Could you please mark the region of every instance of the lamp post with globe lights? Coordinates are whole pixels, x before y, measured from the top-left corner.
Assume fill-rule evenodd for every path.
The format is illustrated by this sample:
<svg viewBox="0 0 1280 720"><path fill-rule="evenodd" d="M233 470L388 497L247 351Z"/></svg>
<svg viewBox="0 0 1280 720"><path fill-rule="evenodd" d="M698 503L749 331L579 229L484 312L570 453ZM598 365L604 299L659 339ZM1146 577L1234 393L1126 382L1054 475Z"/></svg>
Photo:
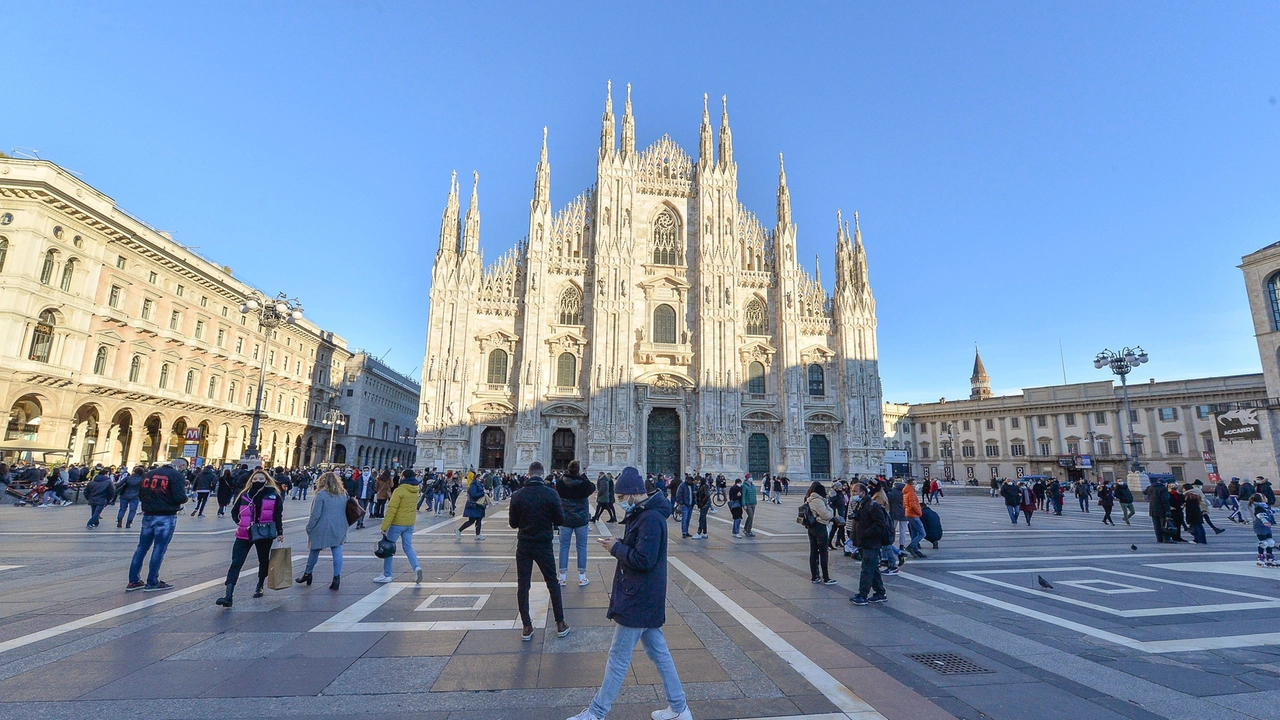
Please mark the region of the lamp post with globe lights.
<svg viewBox="0 0 1280 720"><path fill-rule="evenodd" d="M345 417L341 411L334 407L333 409L327 410L322 421L325 425L330 425L331 431L328 447L327 458L328 463L331 467L333 463L333 450L334 436L337 426L342 425L345 427L346 421Z"/></svg>
<svg viewBox="0 0 1280 720"><path fill-rule="evenodd" d="M1097 370L1106 367L1121 378L1129 438L1130 469L1134 472L1141 472L1142 467L1138 458L1137 443L1134 436L1132 416L1127 388L1127 376L1133 369L1149 361L1148 355L1140 346L1132 348L1126 347L1117 353L1105 348L1095 357L1094 365Z"/></svg>
<svg viewBox="0 0 1280 720"><path fill-rule="evenodd" d="M294 324L304 316L300 300L288 298L284 293L280 293L273 300L257 294L245 301L240 307L241 314L256 316L265 338L254 410L248 446L241 460L244 464L254 467L261 467L262 463L257 443L259 434L266 368L268 360L268 350L274 329L286 324Z"/></svg>

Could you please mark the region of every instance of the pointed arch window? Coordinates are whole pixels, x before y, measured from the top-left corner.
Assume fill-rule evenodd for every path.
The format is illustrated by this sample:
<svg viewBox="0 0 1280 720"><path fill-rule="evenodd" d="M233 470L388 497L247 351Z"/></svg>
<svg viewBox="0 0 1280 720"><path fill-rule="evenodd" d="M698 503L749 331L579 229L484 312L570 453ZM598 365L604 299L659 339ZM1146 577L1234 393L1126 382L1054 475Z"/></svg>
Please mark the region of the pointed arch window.
<svg viewBox="0 0 1280 720"><path fill-rule="evenodd" d="M661 265L681 265L683 252L679 240L679 224L673 212L669 209L664 208L653 221L653 263Z"/></svg>
<svg viewBox="0 0 1280 720"><path fill-rule="evenodd" d="M748 392L754 394L762 394L766 392L765 385L765 373L763 364L757 361L752 361L748 368Z"/></svg>
<svg viewBox="0 0 1280 720"><path fill-rule="evenodd" d="M583 325L582 292L576 285L570 284L560 296L559 305L559 323L563 325Z"/></svg>
<svg viewBox="0 0 1280 720"><path fill-rule="evenodd" d="M674 310L670 305L662 304L654 309L653 324L653 342L657 343L676 344L676 315Z"/></svg>
<svg viewBox="0 0 1280 720"><path fill-rule="evenodd" d="M558 357L557 366L557 386L562 388L567 387L574 387L577 383L577 358L572 353L564 352Z"/></svg>
<svg viewBox="0 0 1280 720"><path fill-rule="evenodd" d="M28 356L30 360L47 363L49 361L56 318L51 310L45 310L40 314L32 336L32 340Z"/></svg>
<svg viewBox="0 0 1280 720"><path fill-rule="evenodd" d="M68 260L64 265L60 283L60 289L66 292L70 292L76 264L75 258Z"/></svg>
<svg viewBox="0 0 1280 720"><path fill-rule="evenodd" d="M495 385L505 385L508 381L508 355L503 349L495 349L490 353L488 362L487 383Z"/></svg>
<svg viewBox="0 0 1280 720"><path fill-rule="evenodd" d="M7 238L0 237L0 272L3 271L6 259L9 242Z"/></svg>
<svg viewBox="0 0 1280 720"><path fill-rule="evenodd" d="M100 346L96 351L93 369L94 374L99 375L103 375L106 369L107 349L105 346Z"/></svg>
<svg viewBox="0 0 1280 720"><path fill-rule="evenodd" d="M817 364L813 364L808 367L808 395L818 397L825 396L825 376L823 368Z"/></svg>
<svg viewBox="0 0 1280 720"><path fill-rule="evenodd" d="M744 315L746 334L751 335L764 335L768 334L768 326L764 303L759 298L753 297L748 302L745 309Z"/></svg>
<svg viewBox="0 0 1280 720"><path fill-rule="evenodd" d="M54 268L56 257L56 252L51 249L46 252L40 274L40 283L46 285L50 283Z"/></svg>
<svg viewBox="0 0 1280 720"><path fill-rule="evenodd" d="M128 378L130 382L138 382L140 374L141 364L141 356L135 355L131 358Z"/></svg>

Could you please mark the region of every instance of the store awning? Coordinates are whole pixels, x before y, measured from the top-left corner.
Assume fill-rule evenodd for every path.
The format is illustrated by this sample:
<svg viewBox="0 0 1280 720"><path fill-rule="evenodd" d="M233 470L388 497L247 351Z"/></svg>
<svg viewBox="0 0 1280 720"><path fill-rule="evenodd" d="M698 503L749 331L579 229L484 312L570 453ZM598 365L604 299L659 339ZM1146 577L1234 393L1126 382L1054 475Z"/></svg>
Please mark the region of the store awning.
<svg viewBox="0 0 1280 720"><path fill-rule="evenodd" d="M13 452L28 452L37 454L41 453L48 454L69 454L70 450L64 448L50 447L42 444L36 441L24 440L8 440L6 441L0 441L0 451Z"/></svg>

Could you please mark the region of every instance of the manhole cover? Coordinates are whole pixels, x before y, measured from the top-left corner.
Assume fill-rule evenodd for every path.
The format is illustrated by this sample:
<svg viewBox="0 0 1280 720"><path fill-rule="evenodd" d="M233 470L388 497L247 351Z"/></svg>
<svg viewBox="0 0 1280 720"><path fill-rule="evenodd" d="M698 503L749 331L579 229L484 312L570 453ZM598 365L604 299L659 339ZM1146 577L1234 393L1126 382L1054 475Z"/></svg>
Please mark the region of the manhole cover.
<svg viewBox="0 0 1280 720"><path fill-rule="evenodd" d="M993 673L994 671L985 668L962 656L952 653L914 653L907 656L925 666L943 675L976 674Z"/></svg>

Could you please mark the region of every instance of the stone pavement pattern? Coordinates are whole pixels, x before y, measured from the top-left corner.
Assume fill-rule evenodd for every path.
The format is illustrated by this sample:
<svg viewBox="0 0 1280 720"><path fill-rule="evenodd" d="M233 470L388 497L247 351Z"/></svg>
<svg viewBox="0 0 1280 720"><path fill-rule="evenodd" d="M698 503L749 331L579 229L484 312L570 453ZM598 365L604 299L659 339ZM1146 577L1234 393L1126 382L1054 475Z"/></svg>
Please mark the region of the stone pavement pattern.
<svg viewBox="0 0 1280 720"><path fill-rule="evenodd" d="M760 505L757 539L732 539L724 510L713 517L709 540L672 542L666 634L696 718L1096 718L1280 718L1280 637L1269 637L1280 617L1280 572L1253 567L1250 532L1236 525L1206 548L1156 545L1141 514L1133 527L1102 528L1099 513L1034 518L1032 528L1011 527L998 500L953 495L937 506L948 531L940 548L887 581L891 601L868 609L849 606L858 567L836 552L831 559L837 588L809 584L806 540L795 519L796 494L780 505ZM229 556L231 521L182 516L161 576L178 587L169 593L125 593L121 590L137 531L83 529L84 509L0 509L0 716L41 718L126 717L167 718L565 718L583 709L601 680L613 628L604 613L614 562L591 542L590 586L577 588L573 561L564 597L571 634L562 640L539 628L532 643L521 642L515 616L514 533L505 529L505 502L492 510L484 543L451 534L459 520L420 515L415 543L427 574L418 588L402 555L395 557L396 583L382 588L370 582L381 566L371 553L377 530L352 531L341 591L328 591L329 559L323 555L312 587L291 587L253 600L247 576L230 612L213 606ZM611 718L643 718L666 703L655 668L639 650ZM917 653L953 653L977 665L973 673L944 675L908 656ZM306 503L289 503L286 536L301 571ZM1052 592L1030 588L1036 573L1055 584Z"/></svg>

